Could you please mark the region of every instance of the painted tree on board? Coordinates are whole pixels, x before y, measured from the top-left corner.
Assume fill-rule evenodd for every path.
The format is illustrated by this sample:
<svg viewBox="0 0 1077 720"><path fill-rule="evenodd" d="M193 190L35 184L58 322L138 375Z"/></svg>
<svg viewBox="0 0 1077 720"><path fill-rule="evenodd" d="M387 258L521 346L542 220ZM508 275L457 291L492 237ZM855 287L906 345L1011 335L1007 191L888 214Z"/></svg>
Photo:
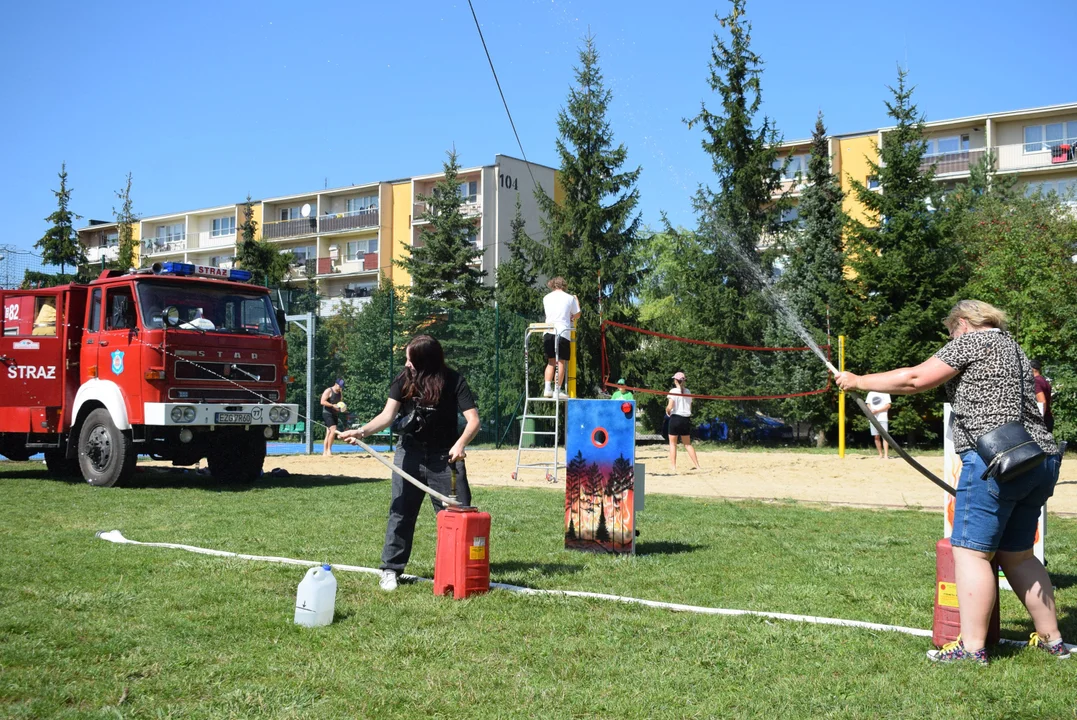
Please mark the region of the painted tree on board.
<svg viewBox="0 0 1077 720"><path fill-rule="evenodd" d="M57 209L44 220L52 224L42 237L36 242L34 247L40 250L42 260L45 264L61 267L61 276L66 276L66 267L71 266L75 268L87 262L74 227L74 221L82 217L74 213L70 208L72 189L67 186L66 163L63 163L59 173L60 187L52 192L57 197Z"/></svg>
<svg viewBox="0 0 1077 720"><path fill-rule="evenodd" d="M576 456L569 461L566 470L566 514L570 519L570 528L582 528L581 494L586 465L582 452L578 451ZM580 522L573 522L579 518ZM572 538L575 539L575 533Z"/></svg>
<svg viewBox="0 0 1077 720"><path fill-rule="evenodd" d="M536 197L545 219L541 220L547 243L525 243L526 253L541 273L549 277L564 276L570 293L578 295L583 312L577 326L577 386L582 395L601 388L599 317L633 323L636 311L632 301L640 277L633 260L639 239L640 216L637 210L639 193L635 186L641 168L623 170L629 154L624 144L616 144L607 114L613 93L605 86L598 62L600 58L592 36L587 36L579 53L580 64L575 68L575 84L569 91L567 106L559 113L556 146L560 161L560 184L564 196L555 201L554 189L536 188Z"/></svg>
<svg viewBox="0 0 1077 720"><path fill-rule="evenodd" d="M127 174L125 187L115 193L120 202L120 209L113 208L113 214L117 225L118 239L118 255L116 263L116 268L127 271L135 266L135 254L136 244L134 238L134 224L139 221L139 216L133 212L133 202L131 197L132 173Z"/></svg>
<svg viewBox="0 0 1077 720"><path fill-rule="evenodd" d="M615 546L619 543L624 546L628 542L625 537L625 528L620 515L621 507L627 500L627 490L634 485L634 473L632 464L621 454L614 462L612 466L606 488L606 492L610 497L613 510L613 541Z"/></svg>
<svg viewBox="0 0 1077 720"><path fill-rule="evenodd" d="M586 512L588 516L587 529L587 534L580 536L590 539L594 539L597 526L597 521L595 517L596 509L599 514L602 514L602 498L604 482L604 478L597 464L592 462L586 469L582 477L581 498L586 498Z"/></svg>
<svg viewBox="0 0 1077 720"><path fill-rule="evenodd" d="M923 118L912 100L913 88L907 85L907 72L899 67L896 87L891 87L892 99L885 104L895 127L883 137L879 163L869 159L869 173L877 178L882 192L877 192L855 177L851 179L853 190L868 215L864 221L853 219L847 224L850 264L854 272L852 321L846 324L858 329L849 346L847 366L870 372L917 365L936 351L945 337L941 323L969 272L953 235L944 231L946 217L934 210L943 206L940 187L935 183L933 169L924 165ZM913 440L922 432L929 437L941 414L941 405L933 392L903 397L890 414L890 431L908 433Z"/></svg>

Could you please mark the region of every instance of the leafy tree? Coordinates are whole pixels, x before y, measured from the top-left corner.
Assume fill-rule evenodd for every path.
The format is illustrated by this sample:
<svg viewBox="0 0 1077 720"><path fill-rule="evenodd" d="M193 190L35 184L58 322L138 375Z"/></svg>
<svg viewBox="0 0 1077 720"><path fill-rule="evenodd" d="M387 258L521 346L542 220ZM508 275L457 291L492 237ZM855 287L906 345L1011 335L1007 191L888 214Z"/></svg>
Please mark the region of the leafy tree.
<svg viewBox="0 0 1077 720"><path fill-rule="evenodd" d="M501 263L496 272L496 281L495 297L502 310L525 316L536 316L541 307L542 293L537 287L538 272L526 252L535 245L526 232L519 195L517 194L514 218L510 224L510 236L507 246L509 259Z"/></svg>
<svg viewBox="0 0 1077 720"><path fill-rule="evenodd" d="M777 286L790 304L794 314L811 330L827 330L830 316L842 317L845 304L844 255L842 231L846 219L842 209L843 196L838 178L832 174L826 129L820 111L813 133L807 176L798 207L800 226L784 235L788 266ZM817 446L825 445L825 431L836 424L836 391L825 394L788 400L783 403L784 414L811 423L817 430ZM803 354L791 355L777 355L780 374L791 387L808 387L819 384L822 366L815 357ZM788 337L793 334L783 327L783 336Z"/></svg>
<svg viewBox="0 0 1077 720"><path fill-rule="evenodd" d="M119 238L118 253L116 268L123 270L133 268L135 264L135 243L133 235L134 224L139 220L139 216L134 213L131 195L132 173L128 172L124 189L115 192L121 203L120 209L113 208L113 213L116 221Z"/></svg>
<svg viewBox="0 0 1077 720"><path fill-rule="evenodd" d="M469 240L477 231L474 221L461 212L462 199L458 179L459 166L457 152L450 150L444 166L444 177L435 184L429 195L419 195L418 199L428 207L419 217L429 223L422 228L420 245L407 246L407 256L396 263L410 274L412 280L407 310L410 326L415 327L426 324L431 316L454 310L474 310L485 305L492 293L483 283L486 273L477 266L483 251Z"/></svg>
<svg viewBox="0 0 1077 720"><path fill-rule="evenodd" d="M74 227L74 220L82 218L69 209L72 190L67 185L66 163L63 163L59 175L61 187L53 192L57 199L57 210L44 219L52 225L35 245L41 252L42 261L46 264L60 266L62 275L66 275L66 266L70 265L76 267L87 262Z"/></svg>
<svg viewBox="0 0 1077 720"><path fill-rule="evenodd" d="M943 230L947 220L933 210L943 206L932 168L922 169L925 144L922 138L923 120L912 100L913 89L906 84L907 73L899 68L897 85L886 107L896 126L884 137L878 163L869 158L870 174L878 177L881 193L870 189L857 179L850 179L857 198L867 211L867 221L852 220L847 224L851 267L855 273L853 288L856 306L846 326L855 328L849 347L850 366L861 372L877 371L918 364L937 350L943 336L940 322L948 311L954 294L963 286L967 273L955 240ZM891 431L908 432L913 440L921 430L930 437L940 418L941 406L932 392L903 398L891 414Z"/></svg>
<svg viewBox="0 0 1077 720"><path fill-rule="evenodd" d="M567 107L559 112L556 146L560 160L560 183L564 191L564 201L558 204L544 188L537 188L535 195L543 215L542 224L547 243L523 243L537 270L549 277L563 276L570 292L580 297L582 315L577 325L576 341L578 390L583 394L601 388L599 331L600 317L631 323L635 317L633 298L641 275L633 262L639 238L638 190L635 186L641 169L622 170L629 153L623 144L616 144L606 115L613 95L604 85L593 37L587 36L579 52L580 64L575 69L576 84L569 91ZM596 299L600 291L604 299Z"/></svg>
<svg viewBox="0 0 1077 720"><path fill-rule="evenodd" d="M236 257L236 263L240 267L253 273L252 281L268 286L279 286L288 274L293 257L292 252L281 252L267 241L256 239L258 222L254 220L253 202L248 194L243 211L243 221L240 226L241 239Z"/></svg>

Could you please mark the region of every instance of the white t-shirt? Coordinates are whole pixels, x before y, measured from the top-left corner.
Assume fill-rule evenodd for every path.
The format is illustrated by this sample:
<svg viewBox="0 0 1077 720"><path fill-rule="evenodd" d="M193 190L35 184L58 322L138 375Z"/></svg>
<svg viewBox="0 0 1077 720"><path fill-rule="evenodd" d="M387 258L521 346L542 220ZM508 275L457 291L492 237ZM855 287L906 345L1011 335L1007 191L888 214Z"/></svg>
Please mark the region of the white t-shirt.
<svg viewBox="0 0 1077 720"><path fill-rule="evenodd" d="M870 409L874 410L891 404L891 398L890 394L871 391L866 395L866 403ZM875 417L882 423L888 422L888 410L880 413L875 413Z"/></svg>
<svg viewBox="0 0 1077 720"><path fill-rule="evenodd" d="M686 388L682 389L676 386L670 390L670 398L673 403L671 414L686 417L691 417L691 412L692 398L688 397L682 397L683 394L690 394L690 390Z"/></svg>
<svg viewBox="0 0 1077 720"><path fill-rule="evenodd" d="M580 306L577 298L561 290L553 290L543 298L543 302L547 324L552 324L555 329L555 333L567 339L571 339L571 331L573 327L572 316L580 312Z"/></svg>

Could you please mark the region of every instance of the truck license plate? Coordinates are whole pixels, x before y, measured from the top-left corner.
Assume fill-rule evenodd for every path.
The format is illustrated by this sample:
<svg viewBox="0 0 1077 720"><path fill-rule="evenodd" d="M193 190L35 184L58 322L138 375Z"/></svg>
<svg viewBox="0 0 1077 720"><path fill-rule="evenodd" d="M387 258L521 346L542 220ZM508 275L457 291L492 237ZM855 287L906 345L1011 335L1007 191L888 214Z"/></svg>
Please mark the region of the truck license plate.
<svg viewBox="0 0 1077 720"><path fill-rule="evenodd" d="M252 424L252 413L220 412L215 413L215 422L218 424Z"/></svg>

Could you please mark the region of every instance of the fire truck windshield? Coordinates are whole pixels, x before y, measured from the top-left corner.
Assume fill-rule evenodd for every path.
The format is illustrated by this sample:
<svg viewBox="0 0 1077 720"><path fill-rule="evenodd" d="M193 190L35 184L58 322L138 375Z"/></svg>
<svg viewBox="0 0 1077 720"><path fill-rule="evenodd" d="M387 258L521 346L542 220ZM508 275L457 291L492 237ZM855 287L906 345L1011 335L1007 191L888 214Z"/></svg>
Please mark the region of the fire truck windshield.
<svg viewBox="0 0 1077 720"><path fill-rule="evenodd" d="M233 288L217 287L201 283L182 283L146 280L135 283L144 324L147 329L162 328L166 326L164 315L165 308L174 307L180 312L177 328L204 332L274 335L281 335L269 296L251 291L246 292Z"/></svg>

